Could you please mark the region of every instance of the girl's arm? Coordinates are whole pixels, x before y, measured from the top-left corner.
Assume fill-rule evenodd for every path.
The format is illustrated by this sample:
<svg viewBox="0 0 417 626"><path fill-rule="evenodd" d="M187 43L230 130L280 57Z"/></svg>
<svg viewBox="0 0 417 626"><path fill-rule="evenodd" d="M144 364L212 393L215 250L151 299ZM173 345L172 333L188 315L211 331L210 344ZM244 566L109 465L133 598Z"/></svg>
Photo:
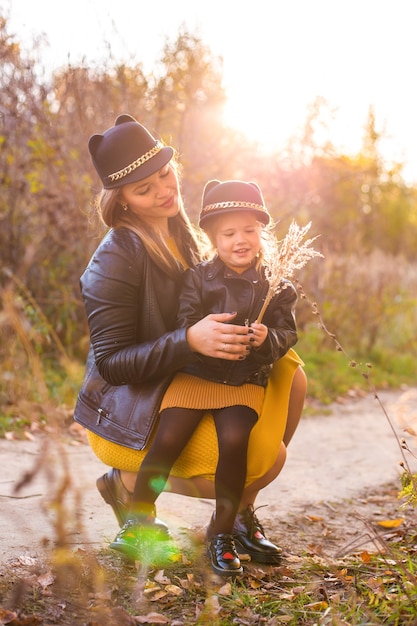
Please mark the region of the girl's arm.
<svg viewBox="0 0 417 626"><path fill-rule="evenodd" d="M297 301L297 293L293 285L289 281L285 281L286 287L273 297L264 315L262 324L250 324L253 331L253 336L255 340L252 344L255 349L251 356L261 363L270 363L275 361L285 355L288 351L298 341L295 317L295 309Z"/></svg>

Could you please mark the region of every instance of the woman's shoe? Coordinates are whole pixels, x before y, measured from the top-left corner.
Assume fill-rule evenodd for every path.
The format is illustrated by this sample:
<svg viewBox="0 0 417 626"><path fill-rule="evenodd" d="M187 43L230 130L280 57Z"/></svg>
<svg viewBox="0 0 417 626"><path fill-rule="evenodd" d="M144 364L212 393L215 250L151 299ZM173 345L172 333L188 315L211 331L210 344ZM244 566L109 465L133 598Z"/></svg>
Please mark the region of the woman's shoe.
<svg viewBox="0 0 417 626"><path fill-rule="evenodd" d="M112 507L118 521L120 527L123 527L128 519L132 495L123 484L120 474L120 470L113 468L104 475L97 479L96 483L98 490L106 503ZM166 524L155 516L153 524L158 527L163 531L169 534L168 528Z"/></svg>
<svg viewBox="0 0 417 626"><path fill-rule="evenodd" d="M236 517L233 529L233 536L237 550L239 554L248 554L252 561L267 564L279 564L281 561L281 549L266 538L264 530L256 516L253 506L249 505L247 508L239 512Z"/></svg>
<svg viewBox="0 0 417 626"><path fill-rule="evenodd" d="M153 565L164 565L177 560L179 555L179 551L176 547L168 530L161 529L159 525L155 524L155 518L149 517L136 518L128 519L114 539L110 544L110 548L121 553L132 561L139 561L146 564Z"/></svg>
<svg viewBox="0 0 417 626"><path fill-rule="evenodd" d="M105 502L111 506L116 516L120 527L124 525L128 518L128 514L130 509L130 505L132 494L127 490L122 481L120 475L120 470L113 468L96 480L96 484L99 491Z"/></svg>
<svg viewBox="0 0 417 626"><path fill-rule="evenodd" d="M221 533L212 536L209 540L207 551L208 556L210 560L213 571L220 576L237 576L243 574L243 569L240 562L232 535Z"/></svg>

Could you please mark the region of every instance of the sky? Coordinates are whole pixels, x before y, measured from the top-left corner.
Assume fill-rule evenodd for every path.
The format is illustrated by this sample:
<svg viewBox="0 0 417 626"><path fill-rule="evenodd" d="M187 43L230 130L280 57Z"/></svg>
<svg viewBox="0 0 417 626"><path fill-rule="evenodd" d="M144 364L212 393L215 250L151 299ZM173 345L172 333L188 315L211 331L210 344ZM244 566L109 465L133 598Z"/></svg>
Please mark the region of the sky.
<svg viewBox="0 0 417 626"><path fill-rule="evenodd" d="M161 55L166 39L174 41L181 27L200 37L215 55L222 55L224 67L224 85L228 99L225 114L226 121L265 145L281 148L304 124L309 106L319 97L324 99L333 113L328 122L333 143L340 151L353 156L360 150L369 109L373 106L377 129L385 134L380 150L386 162L404 162L403 178L413 184L417 182L417 90L415 84L417 52L416 17L417 0L119 0L3 0L3 12L8 18L9 30L23 46L44 32L47 41L42 60L47 68L56 68L70 63L98 61L111 51L114 58L142 62L145 70L151 73L153 65Z"/></svg>

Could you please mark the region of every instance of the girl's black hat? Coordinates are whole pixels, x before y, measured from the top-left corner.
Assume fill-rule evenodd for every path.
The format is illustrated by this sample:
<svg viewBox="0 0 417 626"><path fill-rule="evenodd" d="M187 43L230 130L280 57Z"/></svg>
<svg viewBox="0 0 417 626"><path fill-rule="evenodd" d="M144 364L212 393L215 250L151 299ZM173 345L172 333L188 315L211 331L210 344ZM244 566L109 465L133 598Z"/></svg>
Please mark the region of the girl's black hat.
<svg viewBox="0 0 417 626"><path fill-rule="evenodd" d="M265 225L269 224L271 218L267 209L259 186L253 182L246 182L235 180L221 182L217 180L212 180L206 184L203 192L202 207L199 219L199 224L203 229L209 220L216 216L238 211L250 212L256 215L257 219Z"/></svg>

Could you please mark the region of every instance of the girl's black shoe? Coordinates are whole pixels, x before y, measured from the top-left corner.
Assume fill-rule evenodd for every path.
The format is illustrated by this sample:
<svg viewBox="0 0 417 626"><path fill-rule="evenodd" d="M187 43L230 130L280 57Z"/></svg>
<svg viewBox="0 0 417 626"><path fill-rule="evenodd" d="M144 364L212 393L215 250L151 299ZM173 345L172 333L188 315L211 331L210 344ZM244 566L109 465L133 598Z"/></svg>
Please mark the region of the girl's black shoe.
<svg viewBox="0 0 417 626"><path fill-rule="evenodd" d="M248 554L253 562L278 565L281 561L281 549L265 537L265 532L255 513L254 507L250 504L247 508L239 512L236 517L233 530L233 537L239 554Z"/></svg>
<svg viewBox="0 0 417 626"><path fill-rule="evenodd" d="M241 565L239 557L237 553L234 541L233 536L229 534L220 533L212 536L209 540L209 543L207 549L207 553L210 560L213 571L220 576L238 576L243 573L243 569Z"/></svg>

